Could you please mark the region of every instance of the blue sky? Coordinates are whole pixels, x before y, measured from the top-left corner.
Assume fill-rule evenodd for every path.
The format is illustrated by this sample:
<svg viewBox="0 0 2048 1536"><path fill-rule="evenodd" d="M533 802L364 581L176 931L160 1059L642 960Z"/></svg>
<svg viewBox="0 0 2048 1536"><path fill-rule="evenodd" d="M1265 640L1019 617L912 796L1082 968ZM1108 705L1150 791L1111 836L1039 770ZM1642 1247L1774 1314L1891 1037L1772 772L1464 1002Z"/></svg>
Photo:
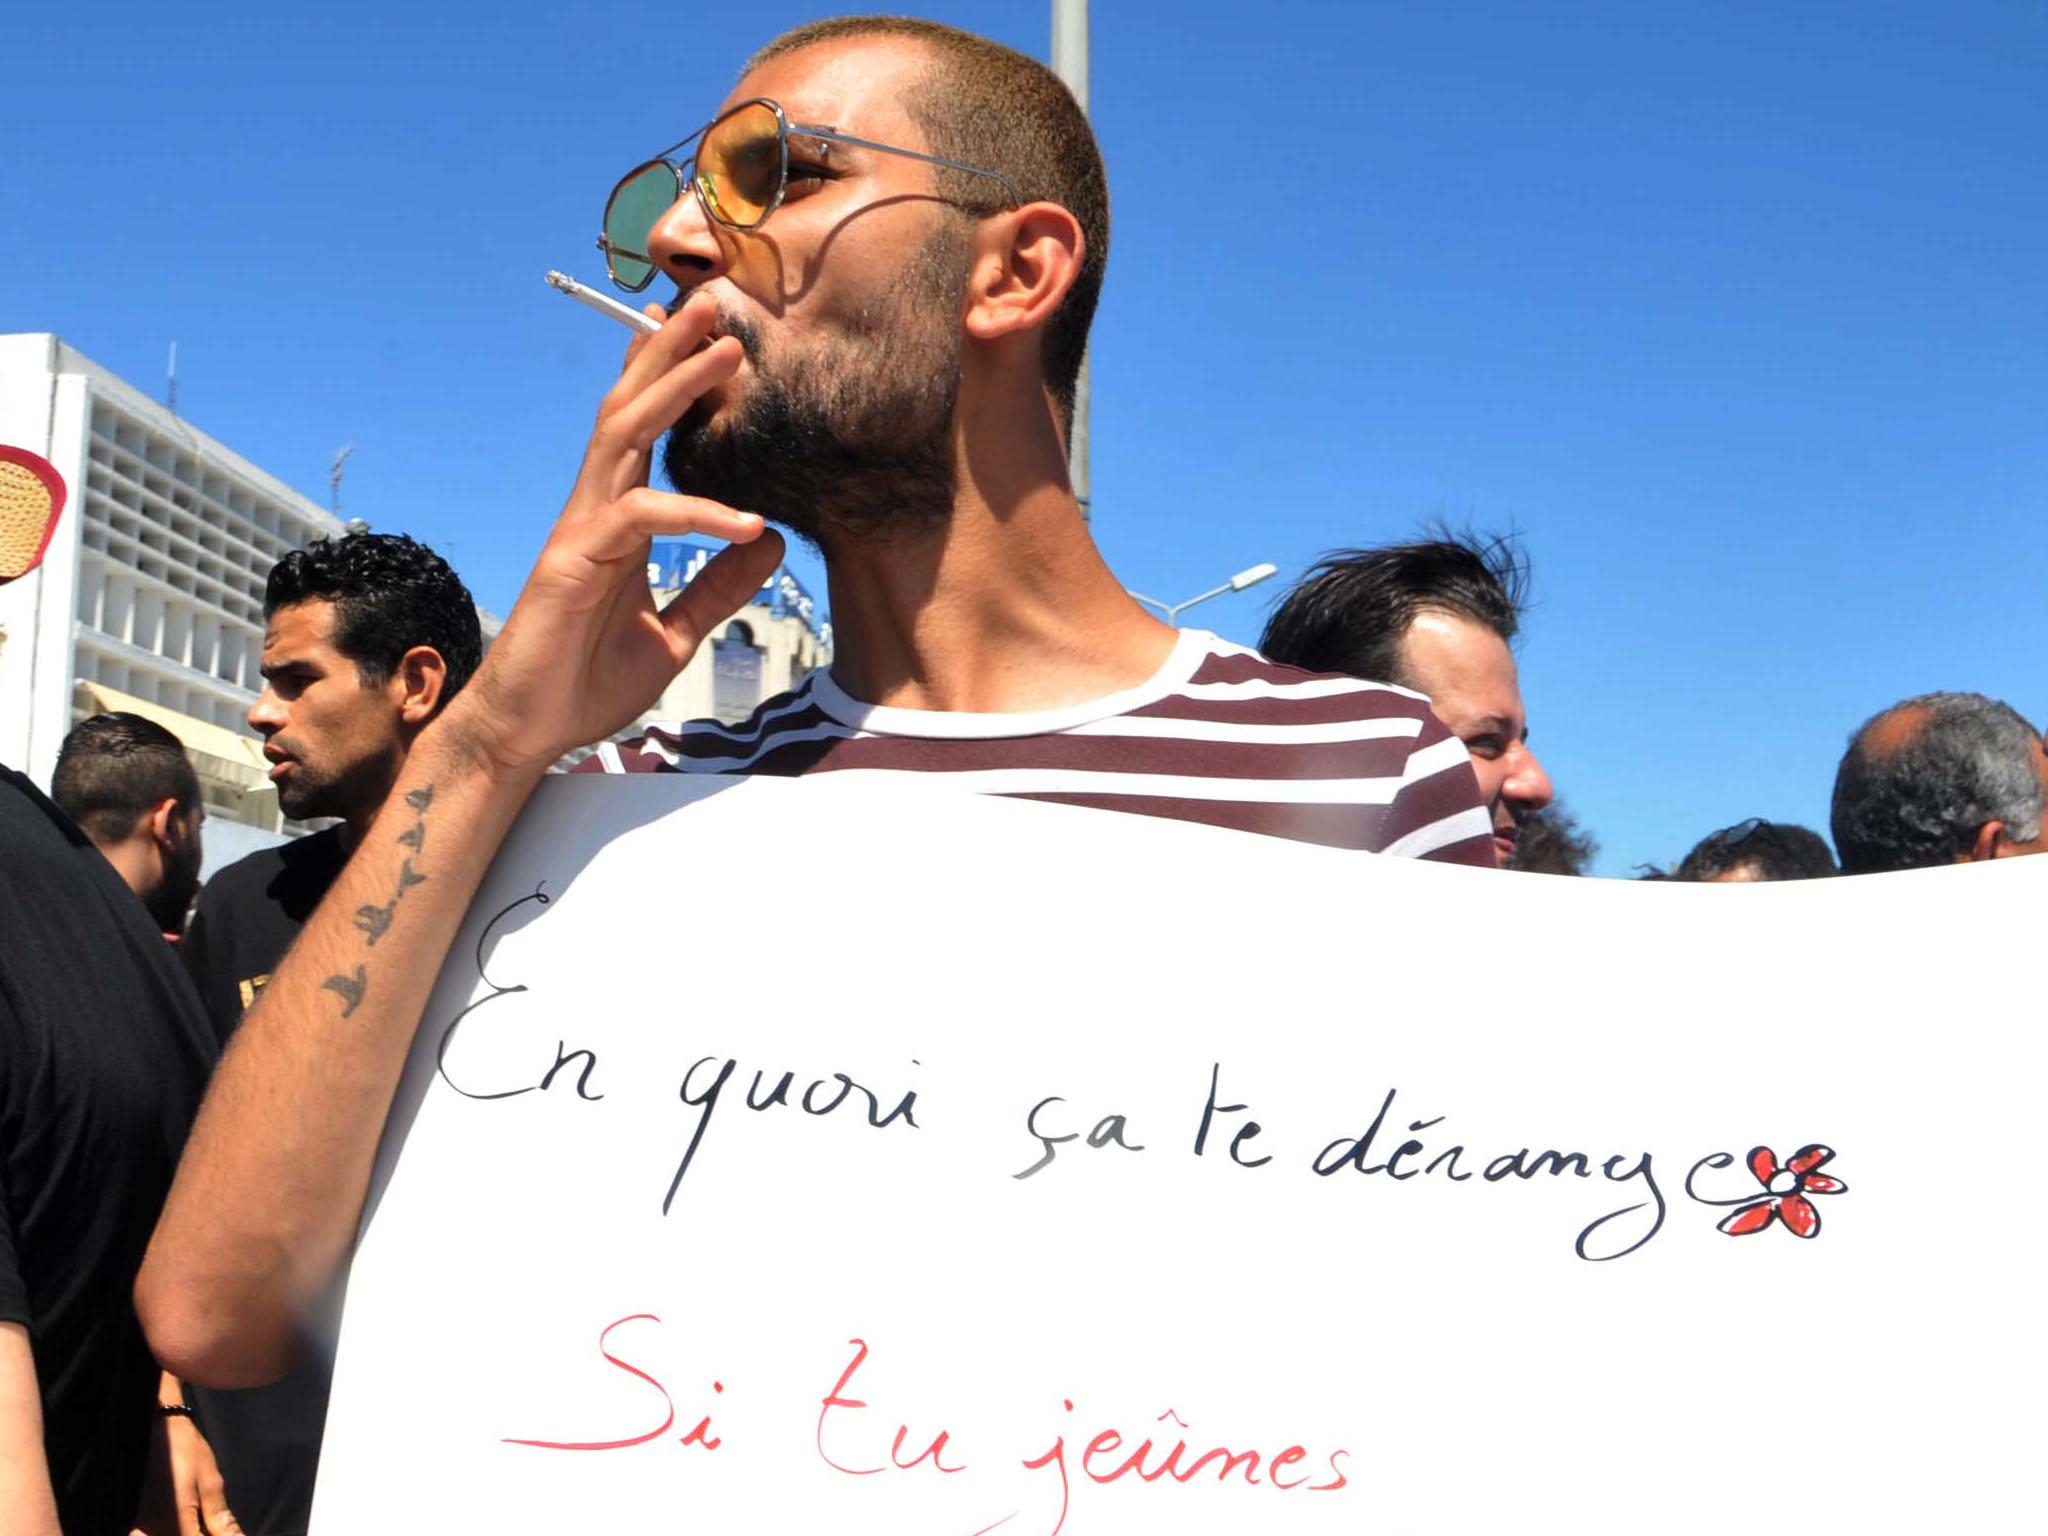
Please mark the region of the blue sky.
<svg viewBox="0 0 2048 1536"><path fill-rule="evenodd" d="M1891 699L1941 686L1994 693L2041 721L2048 695L2034 623L2048 574L2048 11L2035 3L1731 5L1189 3L1172 8L1095 5L1091 102L1111 171L1116 233L1095 349L1094 494L1098 539L1129 585L1173 601L1263 559L1294 576L1324 548L1404 537L1428 517L1522 532L1536 571L1522 664L1536 743L1570 807L1603 843L1602 872L1677 858L1700 834L1755 813L1824 827L1833 765L1848 731ZM170 7L115 1L9 17L10 88L0 100L0 330L50 330L147 389L177 340L183 413L283 479L324 500L330 455L353 441L343 510L442 547L489 606L505 611L568 485L624 334L543 288L548 266L602 279L590 238L611 180L706 117L750 48L816 10L782 3L612 15L512 0L488 6ZM917 8L1044 56L1047 6L974 1ZM1186 617L1251 641L1279 580Z"/></svg>

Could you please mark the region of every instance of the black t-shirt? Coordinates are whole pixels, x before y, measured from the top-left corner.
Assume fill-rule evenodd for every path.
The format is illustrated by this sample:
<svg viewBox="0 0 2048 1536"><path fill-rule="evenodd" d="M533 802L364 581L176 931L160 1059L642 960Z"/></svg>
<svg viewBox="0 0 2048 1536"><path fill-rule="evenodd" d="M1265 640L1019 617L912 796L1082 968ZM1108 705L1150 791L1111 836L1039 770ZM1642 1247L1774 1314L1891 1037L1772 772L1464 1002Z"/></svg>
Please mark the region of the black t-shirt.
<svg viewBox="0 0 2048 1536"><path fill-rule="evenodd" d="M179 951L223 1046L347 861L343 827L337 826L248 856L218 872L204 887Z"/></svg>
<svg viewBox="0 0 2048 1536"><path fill-rule="evenodd" d="M72 1536L127 1532L133 1523L155 1407L156 1369L132 1307L133 1283L211 1065L214 1043L192 989L147 911L83 834L23 776L0 767L0 1319L28 1326L41 1394L45 1448L63 1529Z"/></svg>
<svg viewBox="0 0 2048 1536"><path fill-rule="evenodd" d="M338 826L246 857L216 874L205 886L179 952L224 1045L348 860L343 828ZM249 1536L301 1536L307 1526L332 1374L331 1337L313 1329L304 1355L284 1379L263 1388L230 1393L188 1386L188 1397L221 1468L228 1504Z"/></svg>

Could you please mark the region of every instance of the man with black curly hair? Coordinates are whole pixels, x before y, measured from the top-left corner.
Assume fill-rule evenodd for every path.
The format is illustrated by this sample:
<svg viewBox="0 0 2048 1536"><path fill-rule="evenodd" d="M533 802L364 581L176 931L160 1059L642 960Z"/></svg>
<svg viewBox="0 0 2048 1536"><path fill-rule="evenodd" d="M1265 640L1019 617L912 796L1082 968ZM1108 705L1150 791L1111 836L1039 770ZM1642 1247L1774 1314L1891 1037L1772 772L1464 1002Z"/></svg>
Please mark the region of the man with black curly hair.
<svg viewBox="0 0 2048 1536"><path fill-rule="evenodd" d="M247 721L261 735L282 811L293 819L339 818L338 826L247 858L217 874L202 896L184 947L187 960L223 1043L345 863L348 854L391 793L414 739L468 680L482 657L481 627L470 594L440 555L409 537L364 532L316 543L283 557L268 575L265 597L266 632L260 667L266 685Z"/></svg>
<svg viewBox="0 0 2048 1536"><path fill-rule="evenodd" d="M1694 846L1670 877L1676 881L1694 883L1752 883L1832 877L1839 872L1827 842L1817 833L1802 825L1752 818L1711 833Z"/></svg>
<svg viewBox="0 0 2048 1536"><path fill-rule="evenodd" d="M247 715L262 736L283 811L295 819L339 817L329 829L250 856L222 870L204 889L181 951L223 1044L343 868L354 847L393 790L414 740L471 677L483 654L479 619L469 592L442 558L410 537L363 532L314 544L285 556L270 572L265 592L264 691ZM332 1362L308 1355L279 1383L251 1393L194 1392L196 1414L219 1462L229 1501L249 1536L288 1536L306 1529Z"/></svg>

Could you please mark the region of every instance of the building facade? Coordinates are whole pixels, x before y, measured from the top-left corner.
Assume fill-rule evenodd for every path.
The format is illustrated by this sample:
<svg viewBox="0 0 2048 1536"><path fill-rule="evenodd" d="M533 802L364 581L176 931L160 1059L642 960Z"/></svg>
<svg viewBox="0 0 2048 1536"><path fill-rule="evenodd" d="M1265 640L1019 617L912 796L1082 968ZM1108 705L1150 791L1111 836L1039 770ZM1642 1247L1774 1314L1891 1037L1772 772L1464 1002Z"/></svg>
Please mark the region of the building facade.
<svg viewBox="0 0 2048 1536"><path fill-rule="evenodd" d="M716 718L730 723L744 720L762 702L799 684L809 672L830 664L832 653L831 627L820 606L788 568L780 566L750 603L716 629L641 722ZM685 539L657 539L651 548L648 579L658 603L665 603L690 582L717 550Z"/></svg>
<svg viewBox="0 0 2048 1536"><path fill-rule="evenodd" d="M282 818L258 737L244 718L262 690L263 593L270 568L286 553L351 526L49 334L0 335L0 441L48 458L67 483L69 498L39 569L0 590L0 759L47 787L63 739L75 722L100 711L128 711L154 719L179 737L199 774L209 820L205 841L207 871L304 828ZM487 647L499 623L479 609Z"/></svg>
<svg viewBox="0 0 2048 1536"><path fill-rule="evenodd" d="M178 736L198 770L208 814L207 871L304 828L282 819L260 744L244 718L261 691L262 603L267 574L279 557L314 540L341 536L349 525L48 333L0 335L0 441L48 458L66 481L70 497L39 569L0 590L0 760L47 786L63 739L77 721L100 711L125 710L154 719ZM738 719L831 659L831 626L796 576L780 568L748 606L717 629L642 720ZM716 550L684 540L659 540L649 559L649 583L660 601L686 586ZM500 622L479 609L487 649Z"/></svg>
<svg viewBox="0 0 2048 1536"><path fill-rule="evenodd" d="M276 559L314 539L342 534L342 521L48 333L0 335L0 440L50 459L69 487L69 501L39 570L0 591L0 757L45 785L71 724L101 710L128 710L154 718L179 736L198 768L212 829L207 840L225 856L284 831L260 743L243 718L260 690L264 581Z"/></svg>

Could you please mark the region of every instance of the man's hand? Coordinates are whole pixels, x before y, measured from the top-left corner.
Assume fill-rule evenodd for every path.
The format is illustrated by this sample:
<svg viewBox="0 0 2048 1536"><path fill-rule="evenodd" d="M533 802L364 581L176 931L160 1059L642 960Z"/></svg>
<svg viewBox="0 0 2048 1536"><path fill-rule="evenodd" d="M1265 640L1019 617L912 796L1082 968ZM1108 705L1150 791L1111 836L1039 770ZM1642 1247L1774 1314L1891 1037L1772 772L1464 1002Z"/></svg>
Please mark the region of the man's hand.
<svg viewBox="0 0 2048 1536"><path fill-rule="evenodd" d="M227 1505L224 1483L211 1448L190 1417L181 1415L161 1415L151 1444L141 1512L133 1536L241 1536L242 1528ZM159 1387L159 1402L184 1402L183 1388L176 1377L164 1372Z"/></svg>
<svg viewBox="0 0 2048 1536"><path fill-rule="evenodd" d="M574 489L508 620L474 682L449 706L464 734L496 767L516 774L543 768L571 748L608 737L633 721L692 657L706 633L741 607L777 567L784 543L757 515L696 498L651 490L647 483L654 444L701 396L733 376L745 355L737 339L707 341L716 315L709 295L697 295L655 334L635 339L618 381L605 397ZM700 534L731 541L665 609L657 611L645 576L652 535Z"/></svg>

